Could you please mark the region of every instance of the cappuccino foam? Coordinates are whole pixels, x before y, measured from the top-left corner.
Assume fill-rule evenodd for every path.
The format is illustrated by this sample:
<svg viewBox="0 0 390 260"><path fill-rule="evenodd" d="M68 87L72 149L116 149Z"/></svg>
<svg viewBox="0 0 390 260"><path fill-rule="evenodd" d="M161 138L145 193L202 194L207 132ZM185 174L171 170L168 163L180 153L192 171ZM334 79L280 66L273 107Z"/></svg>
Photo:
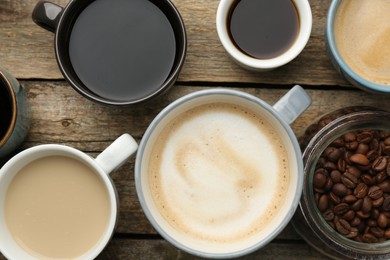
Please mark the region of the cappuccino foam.
<svg viewBox="0 0 390 260"><path fill-rule="evenodd" d="M389 46L390 38L390 19L389 15L390 5L390 1L382 0L349 0L347 1L341 1L340 5L336 14L334 25L334 34L337 47L341 55L350 68L363 78L375 83L383 85L390 85L390 50Z"/></svg>
<svg viewBox="0 0 390 260"><path fill-rule="evenodd" d="M169 224L177 230L194 239L215 243L229 243L239 241L251 237L257 232L263 229L277 214L286 197L290 180L290 175L286 151L276 131L261 116L246 108L226 103L216 103L203 105L189 110L176 117L166 126L158 137L151 154L149 165L149 178L152 196L158 209Z"/></svg>

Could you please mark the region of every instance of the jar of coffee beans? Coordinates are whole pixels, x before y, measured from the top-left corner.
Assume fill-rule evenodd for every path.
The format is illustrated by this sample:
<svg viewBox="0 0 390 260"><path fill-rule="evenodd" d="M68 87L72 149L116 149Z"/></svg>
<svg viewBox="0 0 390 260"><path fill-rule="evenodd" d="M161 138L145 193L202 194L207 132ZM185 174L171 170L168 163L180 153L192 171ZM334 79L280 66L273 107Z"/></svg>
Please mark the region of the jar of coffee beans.
<svg viewBox="0 0 390 260"><path fill-rule="evenodd" d="M304 175L303 191L299 207L291 222L299 234L311 245L323 253L333 258L344 259L390 259L390 113L373 108L365 107L349 107L332 112L324 116L309 127L300 139L301 148L303 152L304 170Z"/></svg>

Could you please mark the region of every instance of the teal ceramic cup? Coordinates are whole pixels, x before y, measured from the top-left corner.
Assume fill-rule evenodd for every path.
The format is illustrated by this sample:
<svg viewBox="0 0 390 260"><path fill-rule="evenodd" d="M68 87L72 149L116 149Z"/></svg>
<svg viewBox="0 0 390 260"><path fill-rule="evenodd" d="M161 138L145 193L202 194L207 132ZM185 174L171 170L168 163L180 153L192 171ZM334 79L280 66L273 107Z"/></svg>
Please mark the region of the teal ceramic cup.
<svg viewBox="0 0 390 260"><path fill-rule="evenodd" d="M330 58L335 68L341 76L353 85L361 89L369 92L378 93L390 93L390 85L382 85L371 81L364 78L351 68L346 62L339 50L336 43L335 34L335 21L338 17L338 10L341 4L345 0L332 0L328 13L326 22L325 39L326 47ZM375 30L375 28L372 29Z"/></svg>
<svg viewBox="0 0 390 260"><path fill-rule="evenodd" d="M21 145L27 134L29 129L30 121L29 106L24 87L8 72L0 66L0 144L0 158L4 157L9 154Z"/></svg>

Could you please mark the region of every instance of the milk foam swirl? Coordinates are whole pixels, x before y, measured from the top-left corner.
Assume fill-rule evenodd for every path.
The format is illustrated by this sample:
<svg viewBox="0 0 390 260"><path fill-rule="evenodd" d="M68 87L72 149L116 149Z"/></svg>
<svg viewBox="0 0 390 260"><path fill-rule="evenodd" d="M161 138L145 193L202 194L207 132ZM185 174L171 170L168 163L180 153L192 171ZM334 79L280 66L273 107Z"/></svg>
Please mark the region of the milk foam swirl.
<svg viewBox="0 0 390 260"><path fill-rule="evenodd" d="M263 228L273 217L278 211L285 198L290 179L286 151L274 129L267 124L262 117L245 108L223 103L199 106L184 113L173 120L161 133L153 149L149 165L149 176L151 183L153 198L163 216L173 227L194 238L219 243L230 242L240 240Z"/></svg>

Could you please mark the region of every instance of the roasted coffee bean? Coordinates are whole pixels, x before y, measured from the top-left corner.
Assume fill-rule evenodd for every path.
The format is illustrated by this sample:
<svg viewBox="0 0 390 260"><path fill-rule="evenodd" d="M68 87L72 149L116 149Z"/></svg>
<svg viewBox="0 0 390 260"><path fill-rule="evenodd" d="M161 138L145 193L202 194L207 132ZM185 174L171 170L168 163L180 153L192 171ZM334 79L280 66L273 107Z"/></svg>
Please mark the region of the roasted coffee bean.
<svg viewBox="0 0 390 260"><path fill-rule="evenodd" d="M390 156L390 146L388 145L387 145L383 147L383 154L388 155L386 156Z"/></svg>
<svg viewBox="0 0 390 260"><path fill-rule="evenodd" d="M334 140L331 144L331 146L339 148L339 147L343 147L344 145L344 140L342 138L338 138Z"/></svg>
<svg viewBox="0 0 390 260"><path fill-rule="evenodd" d="M379 140L374 138L369 144L369 149L372 150L378 150L380 145L379 141L377 141Z"/></svg>
<svg viewBox="0 0 390 260"><path fill-rule="evenodd" d="M329 171L336 170L337 168L336 164L334 162L328 161L324 164L324 168Z"/></svg>
<svg viewBox="0 0 390 260"><path fill-rule="evenodd" d="M353 175L357 178L360 178L361 174L361 170L354 166L349 165L347 169L347 171Z"/></svg>
<svg viewBox="0 0 390 260"><path fill-rule="evenodd" d="M347 149L351 151L354 151L358 148L359 144L357 141L355 141L351 142L345 143L346 150Z"/></svg>
<svg viewBox="0 0 390 260"><path fill-rule="evenodd" d="M372 138L373 138L371 133L367 131L363 131L365 132L358 133L357 136L356 140L360 143L365 143L367 144L371 142Z"/></svg>
<svg viewBox="0 0 390 260"><path fill-rule="evenodd" d="M377 199L372 201L372 206L375 208L381 207L382 206L384 201L384 197L381 197Z"/></svg>
<svg viewBox="0 0 390 260"><path fill-rule="evenodd" d="M320 172L316 172L313 177L313 184L315 188L323 188L327 182L327 178L324 174Z"/></svg>
<svg viewBox="0 0 390 260"><path fill-rule="evenodd" d="M361 154L354 154L350 156L349 159L352 162L359 165L366 166L369 164L369 160L368 159L365 155Z"/></svg>
<svg viewBox="0 0 390 260"><path fill-rule="evenodd" d="M390 162L389 162L386 168L386 172L389 177L390 175Z"/></svg>
<svg viewBox="0 0 390 260"><path fill-rule="evenodd" d="M380 156L376 158L372 164L372 169L378 172L380 172L386 169L386 167L388 163L387 158L382 156Z"/></svg>
<svg viewBox="0 0 390 260"><path fill-rule="evenodd" d="M337 148L333 147L329 147L324 151L325 155L328 159L329 160L333 162L337 162L340 157L342 156L342 152Z"/></svg>
<svg viewBox="0 0 390 260"><path fill-rule="evenodd" d="M377 221L373 219L368 219L367 222L367 226L372 227L376 227L377 225Z"/></svg>
<svg viewBox="0 0 390 260"><path fill-rule="evenodd" d="M329 198L331 202L335 205L339 204L341 201L340 197L339 197L335 194L332 192L329 193Z"/></svg>
<svg viewBox="0 0 390 260"><path fill-rule="evenodd" d="M358 198L364 198L368 193L369 188L368 187L365 183L359 183L355 189L354 190L354 195Z"/></svg>
<svg viewBox="0 0 390 260"><path fill-rule="evenodd" d="M356 141L357 136L356 135L354 132L350 132L343 135L343 137L344 141L347 142L351 142Z"/></svg>
<svg viewBox="0 0 390 260"><path fill-rule="evenodd" d="M341 217L344 219L348 221L352 221L355 217L355 212L353 210L349 210Z"/></svg>
<svg viewBox="0 0 390 260"><path fill-rule="evenodd" d="M364 234L362 237L362 241L366 243L377 243L378 241L378 237L377 239L374 235L370 234Z"/></svg>
<svg viewBox="0 0 390 260"><path fill-rule="evenodd" d="M358 183L358 179L355 176L348 172L346 172L341 176L341 180L342 182L347 188L354 189Z"/></svg>
<svg viewBox="0 0 390 260"><path fill-rule="evenodd" d="M388 218L384 215L386 214L381 213L378 218L377 221L378 226L382 228L385 228L386 227L388 223Z"/></svg>
<svg viewBox="0 0 390 260"><path fill-rule="evenodd" d="M333 183L340 183L341 181L341 172L338 170L333 170L330 174L331 180L332 178Z"/></svg>
<svg viewBox="0 0 390 260"><path fill-rule="evenodd" d="M382 182L377 185L381 188L381 189L383 192L390 193L390 180L386 180Z"/></svg>
<svg viewBox="0 0 390 260"><path fill-rule="evenodd" d="M340 183L336 183L336 185L335 183L332 189L333 193L339 196L343 196L342 197L348 194L348 189L344 184Z"/></svg>
<svg viewBox="0 0 390 260"><path fill-rule="evenodd" d="M362 205L363 203L363 199L359 199L354 203L352 204L350 208L353 210L357 211L361 210Z"/></svg>
<svg viewBox="0 0 390 260"><path fill-rule="evenodd" d="M342 201L346 203L351 204L357 201L357 197L351 194L352 195L348 195L344 197Z"/></svg>
<svg viewBox="0 0 390 260"><path fill-rule="evenodd" d="M370 150L366 155L367 159L371 162L375 160L379 155L377 151L375 150Z"/></svg>
<svg viewBox="0 0 390 260"><path fill-rule="evenodd" d="M336 228L339 233L343 235L345 235L349 234L351 230L351 226L350 225L346 220L342 219L341 219L336 223L335 224Z"/></svg>
<svg viewBox="0 0 390 260"><path fill-rule="evenodd" d="M390 210L390 197L386 197L384 200L383 204L382 205L382 209L385 211L389 212Z"/></svg>
<svg viewBox="0 0 390 260"><path fill-rule="evenodd" d="M321 196L318 203L318 209L322 212L323 212L327 209L329 204L329 200L328 195L325 195L325 194Z"/></svg>
<svg viewBox="0 0 390 260"><path fill-rule="evenodd" d="M341 215L346 213L349 209L349 205L346 203L339 203L341 204L336 205L333 210L336 215Z"/></svg>
<svg viewBox="0 0 390 260"><path fill-rule="evenodd" d="M375 200L378 199L383 196L383 192L380 187L376 186L371 186L373 187L370 187L368 191L368 195L371 199Z"/></svg>
<svg viewBox="0 0 390 260"><path fill-rule="evenodd" d="M331 190L333 186L333 182L331 178L327 178L327 181L324 188L326 190L324 191L328 191Z"/></svg>
<svg viewBox="0 0 390 260"><path fill-rule="evenodd" d="M360 218L356 217L350 222L350 225L354 227L355 227L359 226L361 222Z"/></svg>
<svg viewBox="0 0 390 260"><path fill-rule="evenodd" d="M377 173L374 178L374 182L379 184L385 181L386 178L387 180L387 173L384 171L380 171L382 172Z"/></svg>
<svg viewBox="0 0 390 260"><path fill-rule="evenodd" d="M379 210L375 208L374 207L371 211L371 218L377 220L380 214Z"/></svg>
<svg viewBox="0 0 390 260"><path fill-rule="evenodd" d="M329 209L325 211L322 215L324 219L328 222L333 220L335 215L334 214L332 210Z"/></svg>
<svg viewBox="0 0 390 260"><path fill-rule="evenodd" d="M384 230L379 227L371 227L369 230L369 232L375 236L377 238L382 238L384 235Z"/></svg>
<svg viewBox="0 0 390 260"><path fill-rule="evenodd" d="M358 236L359 234L358 229L354 227L351 227L351 228L348 234L344 236L351 239L352 239Z"/></svg>
<svg viewBox="0 0 390 260"><path fill-rule="evenodd" d="M390 136L384 139L384 144L390 146Z"/></svg>
<svg viewBox="0 0 390 260"><path fill-rule="evenodd" d="M365 154L363 155L367 154L368 150L369 152L369 147L368 145L363 143L359 143L358 147L355 152L361 154Z"/></svg>
<svg viewBox="0 0 390 260"><path fill-rule="evenodd" d="M365 184L370 186L374 184L376 180L369 175L367 174L365 174L361 176L361 179Z"/></svg>
<svg viewBox="0 0 390 260"><path fill-rule="evenodd" d="M370 197L368 196L367 196L363 198L363 202L362 206L361 211L365 213L369 213L371 211L372 207L372 201Z"/></svg>
<svg viewBox="0 0 390 260"><path fill-rule="evenodd" d="M390 238L390 228L388 229L386 229L384 233L384 237L389 238Z"/></svg>
<svg viewBox="0 0 390 260"><path fill-rule="evenodd" d="M346 170L347 164L344 158L339 158L339 160L337 162L337 167L340 172L345 172Z"/></svg>

